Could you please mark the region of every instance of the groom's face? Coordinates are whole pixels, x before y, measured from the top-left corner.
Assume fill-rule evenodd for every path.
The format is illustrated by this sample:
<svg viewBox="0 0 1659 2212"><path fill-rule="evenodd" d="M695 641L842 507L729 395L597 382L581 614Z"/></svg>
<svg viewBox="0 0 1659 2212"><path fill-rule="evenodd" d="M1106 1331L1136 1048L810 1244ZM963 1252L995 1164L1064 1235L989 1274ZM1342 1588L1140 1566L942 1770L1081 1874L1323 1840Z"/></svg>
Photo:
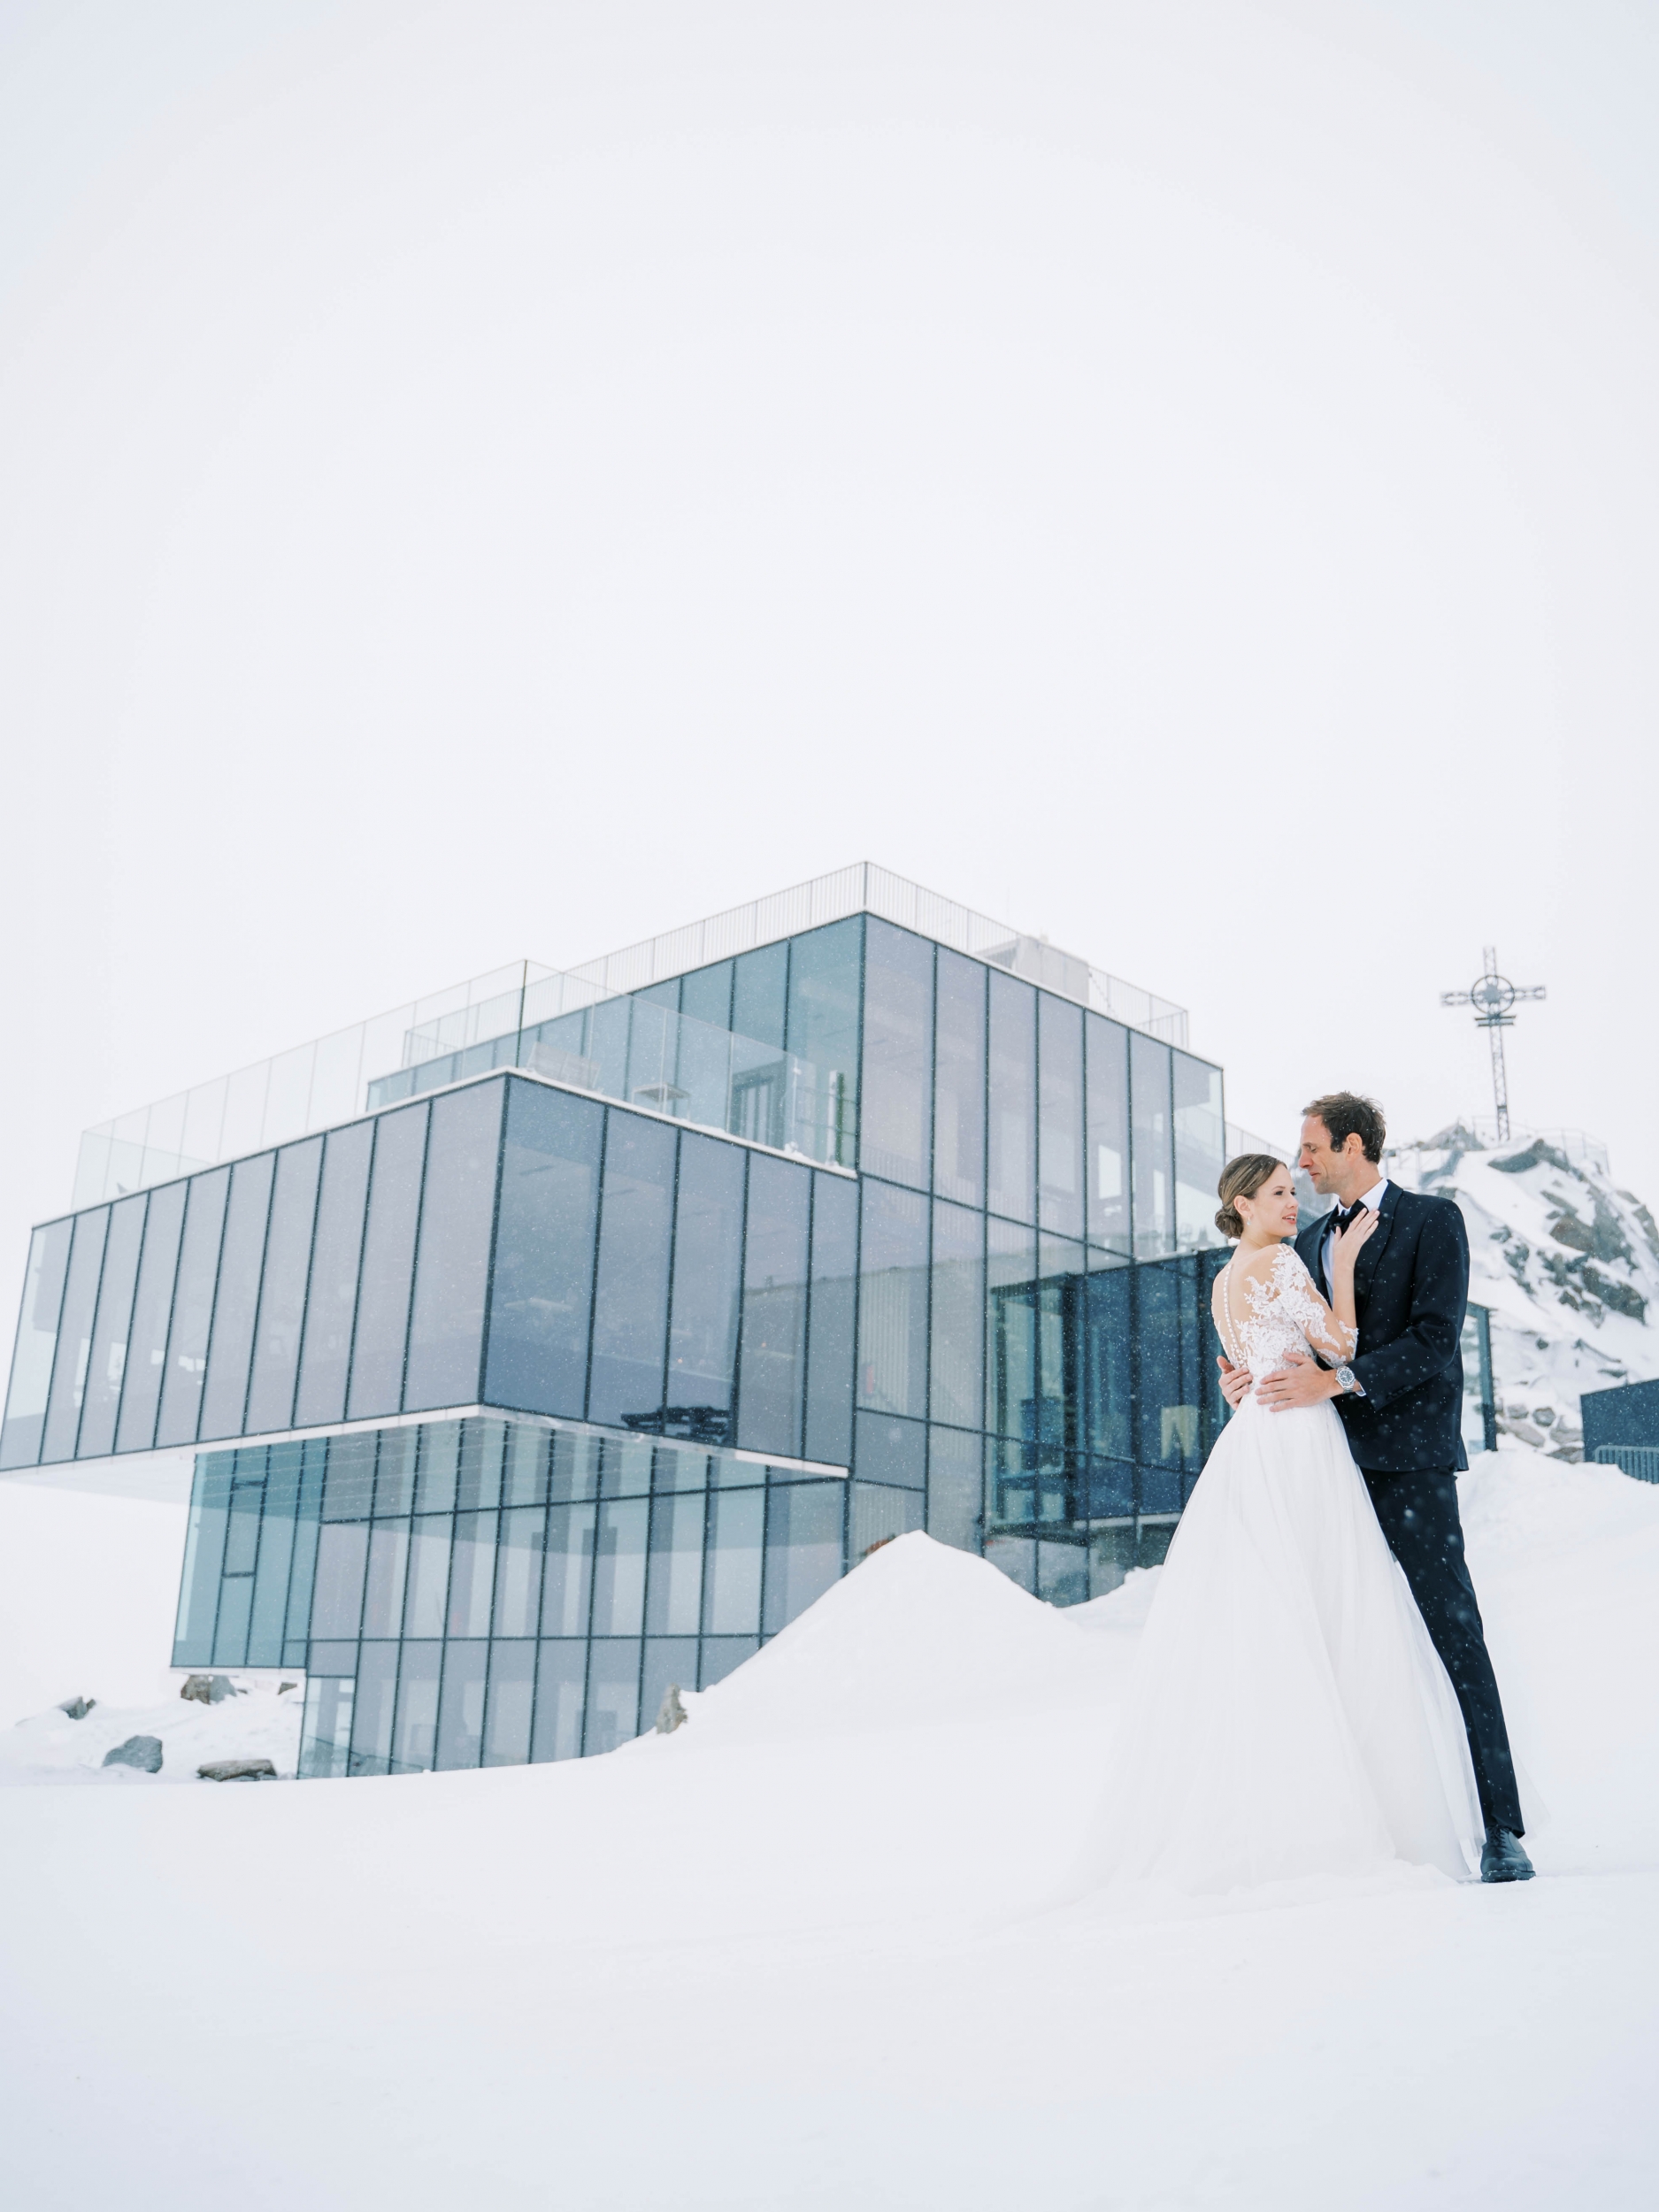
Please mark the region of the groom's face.
<svg viewBox="0 0 1659 2212"><path fill-rule="evenodd" d="M1308 1173L1315 1189L1323 1195L1331 1193L1345 1177L1347 1163L1345 1153L1333 1148L1328 1128L1318 1117L1307 1117L1302 1125L1298 1164Z"/></svg>

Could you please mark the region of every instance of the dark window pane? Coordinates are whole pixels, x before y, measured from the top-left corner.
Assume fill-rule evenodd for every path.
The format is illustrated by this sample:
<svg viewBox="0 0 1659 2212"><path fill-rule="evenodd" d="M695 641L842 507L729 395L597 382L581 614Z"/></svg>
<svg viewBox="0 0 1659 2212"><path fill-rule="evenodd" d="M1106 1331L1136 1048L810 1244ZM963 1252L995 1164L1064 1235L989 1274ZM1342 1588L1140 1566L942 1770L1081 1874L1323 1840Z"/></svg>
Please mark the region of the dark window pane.
<svg viewBox="0 0 1659 2212"><path fill-rule="evenodd" d="M800 1455L804 1372L810 1171L756 1155L749 1161L738 1440L744 1448L795 1456Z"/></svg>
<svg viewBox="0 0 1659 2212"><path fill-rule="evenodd" d="M321 1425L343 1417L373 1125L366 1121L329 1133L326 1141L295 1419L297 1426Z"/></svg>
<svg viewBox="0 0 1659 2212"><path fill-rule="evenodd" d="M675 1145L672 1128L628 1113L612 1111L609 1118L595 1291L589 1418L615 1426L632 1416L653 1418L660 1413L664 1400L666 1310Z"/></svg>
<svg viewBox="0 0 1659 2212"><path fill-rule="evenodd" d="M1099 1256L1091 1256L1094 1261L1087 1287L1087 1305L1084 1347L1087 1438L1090 1452L1101 1458L1125 1462L1133 1457L1132 1407L1134 1271L1125 1263L1102 1266ZM1102 1513L1116 1509L1096 1508Z"/></svg>
<svg viewBox="0 0 1659 2212"><path fill-rule="evenodd" d="M495 1082L450 1094L434 1101L421 1211L420 1236L410 1336L406 1406L419 1409L471 1402L480 1396L484 1319L504 1086Z"/></svg>
<svg viewBox="0 0 1659 2212"><path fill-rule="evenodd" d="M383 1775L392 1770L392 1736L399 1646L394 1642L364 1644L359 1658L352 1724L349 1772L353 1775Z"/></svg>
<svg viewBox="0 0 1659 2212"><path fill-rule="evenodd" d="M219 1667L242 1667L247 1663L248 1629L254 1584L250 1575L243 1575L222 1580L211 1664Z"/></svg>
<svg viewBox="0 0 1659 2212"><path fill-rule="evenodd" d="M933 1419L977 1430L983 1417L983 1333L985 1316L984 1215L938 1201L934 1204L931 1288L931 1410Z"/></svg>
<svg viewBox="0 0 1659 2212"><path fill-rule="evenodd" d="M456 1518L446 1633L452 1638L487 1636L489 1632L491 1606L495 1569L497 1516L494 1511L457 1513Z"/></svg>
<svg viewBox="0 0 1659 2212"><path fill-rule="evenodd" d="M638 1635L642 1623L649 1503L641 1498L621 1502L607 1502L600 1507L594 1576L593 1632L595 1636Z"/></svg>
<svg viewBox="0 0 1659 2212"><path fill-rule="evenodd" d="M864 1211L861 1251L858 1336L858 1398L861 1405L920 1418L926 1413L928 1225L928 1202L920 1194L868 1180L863 1183Z"/></svg>
<svg viewBox="0 0 1659 2212"><path fill-rule="evenodd" d="M580 1756L588 1644L584 1640L542 1641L538 1651L535 1712L530 1759L539 1763Z"/></svg>
<svg viewBox="0 0 1659 2212"><path fill-rule="evenodd" d="M728 1434L736 1351L742 1239L743 1156L736 1147L688 1134L681 1138L676 1215L667 1402L687 1416L708 1417L690 1432L721 1440Z"/></svg>
<svg viewBox="0 0 1659 2212"><path fill-rule="evenodd" d="M671 1684L682 1691L696 1687L699 1647L695 1635L688 1638L648 1637L645 1641L640 1716L641 1733L654 1724Z"/></svg>
<svg viewBox="0 0 1659 2212"><path fill-rule="evenodd" d="M102 1208L77 1216L61 1310L51 1389L45 1424L42 1458L49 1463L67 1460L74 1456L110 1211Z"/></svg>
<svg viewBox="0 0 1659 2212"><path fill-rule="evenodd" d="M275 1158L269 1153L237 1163L233 1171L215 1301L208 1369L204 1394L201 1433L205 1439L242 1434Z"/></svg>
<svg viewBox="0 0 1659 2212"><path fill-rule="evenodd" d="M814 1157L855 1165L857 1118L858 1017L861 923L857 917L796 936L790 946L787 1049L810 1067L815 1112L811 1141L803 1141Z"/></svg>
<svg viewBox="0 0 1659 2212"><path fill-rule="evenodd" d="M1087 1235L1091 1240L1126 1254L1131 1248L1129 1210L1128 1032L1120 1025L1091 1013L1086 1016Z"/></svg>
<svg viewBox="0 0 1659 2212"><path fill-rule="evenodd" d="M705 1506L704 1494L699 1489L657 1496L652 1503L647 1627L655 1636L695 1636L700 1625Z"/></svg>
<svg viewBox="0 0 1659 2212"><path fill-rule="evenodd" d="M500 1211L490 1315L487 1397L490 1403L580 1417L584 1406L603 1109L526 1083L510 1083Z"/></svg>
<svg viewBox="0 0 1659 2212"><path fill-rule="evenodd" d="M481 1758L485 1690L489 1646L484 1642L450 1641L445 1649L435 1765L440 1770L478 1767Z"/></svg>
<svg viewBox="0 0 1659 2212"><path fill-rule="evenodd" d="M1084 1130L1082 1009L1046 994L1039 994L1039 1178L1041 1225L1048 1231L1066 1237L1081 1238L1084 1227L1083 1180Z"/></svg>
<svg viewBox="0 0 1659 2212"><path fill-rule="evenodd" d="M359 1630L369 1532L365 1523L325 1523L319 1532L310 1633L313 1639L355 1638Z"/></svg>
<svg viewBox="0 0 1659 2212"><path fill-rule="evenodd" d="M8 1392L1 1463L7 1468L36 1463L40 1455L73 1223L65 1219L34 1231ZM154 1398L150 1397L150 1416L153 1426ZM165 1309L161 1325L165 1340Z"/></svg>
<svg viewBox="0 0 1659 2212"><path fill-rule="evenodd" d="M118 1202L111 1210L86 1381L77 1451L81 1458L99 1456L111 1452L126 1361L147 1198L140 1194Z"/></svg>
<svg viewBox="0 0 1659 2212"><path fill-rule="evenodd" d="M362 1632L365 1638L396 1638L402 1634L403 1600L409 1564L410 1524L407 1518L375 1521L371 1531Z"/></svg>
<svg viewBox="0 0 1659 2212"><path fill-rule="evenodd" d="M322 1138L314 1138L278 1152L252 1362L246 1421L250 1434L290 1426L323 1145Z"/></svg>
<svg viewBox="0 0 1659 2212"><path fill-rule="evenodd" d="M765 1492L758 1490L719 1492L710 1497L710 1532L706 1581L704 1628L712 1635L757 1633L759 1626L763 1529Z"/></svg>
<svg viewBox="0 0 1659 2212"><path fill-rule="evenodd" d="M374 1145L347 1412L351 1419L399 1411L403 1400L411 1282L429 1107L425 1103L381 1115L374 1125Z"/></svg>
<svg viewBox="0 0 1659 2212"><path fill-rule="evenodd" d="M784 1043L786 1011L786 982L788 945L781 941L741 956L734 963L734 981L731 1027L735 1033L781 1050Z"/></svg>
<svg viewBox="0 0 1659 2212"><path fill-rule="evenodd" d="M926 1480L926 1430L921 1423L862 1410L857 1417L855 1469L860 1479L922 1489Z"/></svg>
<svg viewBox="0 0 1659 2212"><path fill-rule="evenodd" d="M1131 1090L1133 1107L1133 1174L1134 1251L1139 1259L1159 1259L1174 1250L1174 1223L1171 1112L1171 1048L1137 1031L1131 1037Z"/></svg>
<svg viewBox="0 0 1659 2212"><path fill-rule="evenodd" d="M988 1203L991 1211L1022 1222L1035 1218L1035 991L1023 981L994 970L989 972Z"/></svg>
<svg viewBox="0 0 1659 2212"><path fill-rule="evenodd" d="M194 1440L196 1435L229 1175L227 1167L190 1179L156 1440L158 1447Z"/></svg>
<svg viewBox="0 0 1659 2212"><path fill-rule="evenodd" d="M1036 1341L1037 1377L1035 1414L1025 1440L1036 1448L1039 1465L1046 1468L1071 1466L1085 1450L1082 1366L1085 1328L1084 1247L1047 1236L1040 1240Z"/></svg>
<svg viewBox="0 0 1659 2212"><path fill-rule="evenodd" d="M1182 1249L1218 1247L1225 1241L1215 1223L1219 1179L1226 1159L1221 1071L1179 1051L1172 1053L1173 1101L1177 1239Z"/></svg>
<svg viewBox="0 0 1659 2212"><path fill-rule="evenodd" d="M933 947L928 942L873 918L866 922L864 1052L860 1105L860 1164L864 1171L926 1189L930 1179L932 1076Z"/></svg>
<svg viewBox="0 0 1659 2212"><path fill-rule="evenodd" d="M545 1555L546 1509L540 1506L507 1510L502 1514L492 1629L497 1639L534 1637L537 1633Z"/></svg>
<svg viewBox="0 0 1659 2212"><path fill-rule="evenodd" d="M704 1637L701 1646L699 1687L707 1689L726 1678L759 1649L758 1634L737 1637Z"/></svg>
<svg viewBox="0 0 1659 2212"><path fill-rule="evenodd" d="M816 1175L814 1183L805 1456L826 1464L844 1465L849 1462L854 1381L856 1265L857 1185L834 1175Z"/></svg>
<svg viewBox="0 0 1659 2212"><path fill-rule="evenodd" d="M838 1579L842 1571L842 1528L846 1486L838 1481L775 1486L768 1491L763 1632L772 1634L792 1622Z"/></svg>
<svg viewBox="0 0 1659 2212"><path fill-rule="evenodd" d="M588 1755L608 1752L637 1734L641 1654L641 1640L637 1637L594 1640L591 1647L585 1750Z"/></svg>
<svg viewBox="0 0 1659 2212"><path fill-rule="evenodd" d="M234 1455L227 1452L200 1455L196 1460L181 1579L173 1662L174 1667L211 1664L225 1543L229 1517Z"/></svg>
<svg viewBox="0 0 1659 2212"><path fill-rule="evenodd" d="M300 1494L300 1449L296 1444L272 1447L259 1547L257 1580L251 1616L247 1663L259 1668L282 1664L285 1619Z"/></svg>
<svg viewBox="0 0 1659 2212"><path fill-rule="evenodd" d="M564 1638L586 1636L588 1631L593 1577L596 1507L591 1503L552 1507L549 1512L543 1601L541 1624L543 1635Z"/></svg>
<svg viewBox="0 0 1659 2212"><path fill-rule="evenodd" d="M1171 1261L1135 1270L1135 1344L1139 1409L1138 1459L1143 1466L1158 1465L1179 1470L1199 1463L1201 1435L1200 1345L1193 1288L1194 1265L1189 1262ZM1178 1509L1181 1502L1179 1484L1172 1494L1160 1489L1157 1496L1173 1495L1173 1506L1143 1504L1142 1509Z"/></svg>
<svg viewBox="0 0 1659 2212"><path fill-rule="evenodd" d="M855 1482L850 1486L849 1565L855 1566L893 1538L921 1529L925 1517L925 1494L921 1491Z"/></svg>
<svg viewBox="0 0 1659 2212"><path fill-rule="evenodd" d="M231 1520L227 1531L223 1573L227 1576L252 1575L257 1564L264 1493L263 1467L261 1463L256 1475L244 1478L240 1472L233 1486ZM239 1454L239 1461L251 1455Z"/></svg>
<svg viewBox="0 0 1659 2212"><path fill-rule="evenodd" d="M727 1032L732 1028L733 961L726 960L688 974L680 979L680 1012L685 1017Z"/></svg>
<svg viewBox="0 0 1659 2212"><path fill-rule="evenodd" d="M1033 1418L1035 1382L1036 1260L1033 1233L991 1217L987 1222L987 1325L986 1351L986 1427L995 1434L1024 1437Z"/></svg>
<svg viewBox="0 0 1659 2212"><path fill-rule="evenodd" d="M934 1188L940 1195L978 1207L985 1202L986 1031L987 968L980 964L941 948L938 952L935 1064Z"/></svg>
<svg viewBox="0 0 1659 2212"><path fill-rule="evenodd" d="M429 1771L434 1765L438 1716L438 1690L443 1646L435 1642L406 1642L402 1646L398 1699L393 1750L393 1770L398 1772Z"/></svg>
<svg viewBox="0 0 1659 2212"><path fill-rule="evenodd" d="M486 1767L524 1763L529 1759L536 1649L534 1641L496 1641L490 1647L488 1693L482 1763Z"/></svg>
<svg viewBox="0 0 1659 2212"><path fill-rule="evenodd" d="M929 1430L926 1532L937 1540L970 1552L979 1552L983 1478L982 1468L983 1448L979 1435L935 1426Z"/></svg>
<svg viewBox="0 0 1659 2212"><path fill-rule="evenodd" d="M411 1525L404 1632L408 1636L435 1637L442 1634L445 1619L452 1528L451 1517L446 1514L418 1517Z"/></svg>

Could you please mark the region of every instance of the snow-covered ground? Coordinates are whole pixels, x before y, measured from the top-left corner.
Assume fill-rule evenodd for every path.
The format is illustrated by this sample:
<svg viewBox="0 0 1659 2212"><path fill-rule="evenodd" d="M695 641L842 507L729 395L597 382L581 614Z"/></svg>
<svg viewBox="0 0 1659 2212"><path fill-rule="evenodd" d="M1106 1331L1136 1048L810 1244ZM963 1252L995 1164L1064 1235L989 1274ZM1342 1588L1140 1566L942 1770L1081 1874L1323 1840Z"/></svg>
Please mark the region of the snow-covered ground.
<svg viewBox="0 0 1659 2212"><path fill-rule="evenodd" d="M1323 2212L1403 2207L1646 2208L1659 2190L1652 2091L1659 2032L1659 1490L1517 1450L1483 1462L1463 1485L1471 1551L1517 1742L1551 1809L1532 1886L1486 1890L1409 1870L1156 1910L1094 1898L1048 1907L1093 1800L1154 1576L1066 1614L1041 1606L979 1563L912 1536L879 1551L756 1660L689 1706L687 1727L581 1763L460 1775L276 1786L47 1786L1 1790L0 2006L6 2024L0 2170L19 2212L212 2207L685 2212L935 2207L949 2212L1230 2206ZM151 1733L257 1717L275 1689L206 1710L178 1702ZM104 1709L35 1725L36 1738L91 1728ZM160 1709L156 1698L106 1715L111 1729ZM54 1687L100 1695L84 1669Z"/></svg>

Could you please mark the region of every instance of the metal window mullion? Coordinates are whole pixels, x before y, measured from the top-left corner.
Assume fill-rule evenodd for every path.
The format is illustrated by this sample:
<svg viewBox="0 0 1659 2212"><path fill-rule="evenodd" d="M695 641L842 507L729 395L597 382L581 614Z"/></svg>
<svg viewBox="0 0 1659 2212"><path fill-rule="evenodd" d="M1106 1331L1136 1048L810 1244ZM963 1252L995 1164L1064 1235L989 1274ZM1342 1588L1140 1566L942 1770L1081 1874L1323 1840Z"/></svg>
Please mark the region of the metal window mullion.
<svg viewBox="0 0 1659 2212"><path fill-rule="evenodd" d="M503 1079L502 1085L502 1104L497 1127L491 1218L480 1341L476 1397L479 1403L483 1403L488 1365L488 1341L493 1310L495 1278L504 1178L504 1152L511 1077ZM507 1450L503 1440L503 1471L504 1478ZM411 1269L411 1317L412 1312L413 1272ZM520 1025L522 1029L522 991Z"/></svg>

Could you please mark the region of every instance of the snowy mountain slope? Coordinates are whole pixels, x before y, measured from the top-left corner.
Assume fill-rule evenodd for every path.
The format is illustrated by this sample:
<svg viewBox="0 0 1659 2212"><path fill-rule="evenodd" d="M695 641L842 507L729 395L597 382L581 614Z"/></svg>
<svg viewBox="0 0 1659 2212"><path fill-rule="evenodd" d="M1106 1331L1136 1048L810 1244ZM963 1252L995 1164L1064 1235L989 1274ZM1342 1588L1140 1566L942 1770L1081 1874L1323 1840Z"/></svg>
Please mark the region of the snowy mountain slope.
<svg viewBox="0 0 1659 2212"><path fill-rule="evenodd" d="M1560 1459L1581 1457L1580 1393L1659 1377L1659 1229L1647 1206L1615 1184L1598 1147L1577 1144L1571 1156L1560 1143L1526 1135L1491 1147L1463 1125L1455 1125L1429 1140L1385 1156L1389 1176L1406 1187L1455 1199L1465 1217L1471 1249L1471 1298L1489 1308L1499 1429Z"/></svg>

